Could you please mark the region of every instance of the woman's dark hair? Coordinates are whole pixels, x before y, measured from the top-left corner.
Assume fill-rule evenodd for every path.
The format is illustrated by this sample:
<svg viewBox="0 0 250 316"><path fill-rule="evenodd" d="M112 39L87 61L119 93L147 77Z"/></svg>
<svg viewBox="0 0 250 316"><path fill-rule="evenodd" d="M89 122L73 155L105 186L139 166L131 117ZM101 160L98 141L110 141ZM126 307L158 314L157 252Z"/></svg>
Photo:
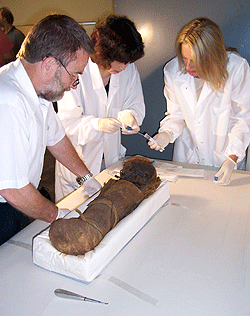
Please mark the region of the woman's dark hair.
<svg viewBox="0 0 250 316"><path fill-rule="evenodd" d="M1 7L0 9L2 17L6 19L7 22L11 25L13 24L14 20L13 14L12 13L9 8L5 7Z"/></svg>
<svg viewBox="0 0 250 316"><path fill-rule="evenodd" d="M105 69L109 69L113 60L125 64L134 62L144 56L144 44L142 38L140 34L137 30L134 23L125 16L110 15L102 20L98 21L92 33L91 38L94 48L94 53L91 57L92 61L101 66Z"/></svg>
<svg viewBox="0 0 250 316"><path fill-rule="evenodd" d="M45 58L51 56L58 58L66 65L76 57L76 51L83 48L89 55L93 53L93 47L91 41L84 28L77 23L74 19L65 15L54 14L46 17L31 28L26 37L18 54L19 57L24 59L31 63L42 61Z"/></svg>

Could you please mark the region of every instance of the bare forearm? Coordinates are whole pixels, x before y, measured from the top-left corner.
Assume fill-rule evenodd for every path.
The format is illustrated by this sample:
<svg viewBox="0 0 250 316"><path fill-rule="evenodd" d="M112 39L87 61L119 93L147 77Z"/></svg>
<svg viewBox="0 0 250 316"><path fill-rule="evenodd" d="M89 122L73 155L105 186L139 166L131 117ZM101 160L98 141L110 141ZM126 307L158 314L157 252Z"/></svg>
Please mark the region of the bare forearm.
<svg viewBox="0 0 250 316"><path fill-rule="evenodd" d="M230 158L236 163L237 163L238 157L235 155L229 155Z"/></svg>
<svg viewBox="0 0 250 316"><path fill-rule="evenodd" d="M0 195L2 195L7 201L10 204L14 207L28 216L45 221L49 223L53 222L56 218L58 213L58 208L51 202L42 196L36 188L32 184L28 184L28 185L20 189L6 189L0 190Z"/></svg>
<svg viewBox="0 0 250 316"><path fill-rule="evenodd" d="M81 177L89 173L89 171L85 164L83 162L78 155L75 149L70 141L66 135L60 142L53 146L48 146L48 149L55 158L73 173L77 176Z"/></svg>

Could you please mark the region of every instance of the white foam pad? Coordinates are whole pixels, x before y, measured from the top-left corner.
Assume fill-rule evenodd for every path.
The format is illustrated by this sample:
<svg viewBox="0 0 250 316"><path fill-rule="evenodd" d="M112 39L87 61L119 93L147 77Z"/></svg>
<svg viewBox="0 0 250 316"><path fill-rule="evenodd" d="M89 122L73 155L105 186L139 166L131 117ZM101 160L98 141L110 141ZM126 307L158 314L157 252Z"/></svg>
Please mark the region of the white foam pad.
<svg viewBox="0 0 250 316"><path fill-rule="evenodd" d="M97 276L134 236L150 219L169 198L169 185L167 181L163 181L154 194L143 201L141 203L134 211L119 222L103 239L93 250L88 252L83 256L78 256L66 255L59 252L52 246L49 237L49 228L42 232L33 239L33 262L37 265L48 270L82 281L90 282ZM71 211L65 218L75 217L79 216L77 212ZM79 210L84 211L89 201L78 207Z"/></svg>

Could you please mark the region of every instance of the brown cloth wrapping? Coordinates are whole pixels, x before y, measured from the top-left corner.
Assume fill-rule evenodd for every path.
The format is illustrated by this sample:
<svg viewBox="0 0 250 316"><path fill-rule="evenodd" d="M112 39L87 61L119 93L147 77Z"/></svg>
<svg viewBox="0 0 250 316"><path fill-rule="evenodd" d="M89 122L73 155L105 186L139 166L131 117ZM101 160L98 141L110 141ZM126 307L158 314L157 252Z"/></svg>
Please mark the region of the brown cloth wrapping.
<svg viewBox="0 0 250 316"><path fill-rule="evenodd" d="M156 171L149 160L145 158L135 157L125 162L121 171L119 180L110 179L103 187L98 197L91 202L83 214L77 210L80 215L78 218L62 219L58 219L51 225L49 233L50 240L53 246L59 251L66 254L75 255L83 255L87 252L95 248L107 233L123 218L134 210L141 202L155 191L160 184L160 180L157 176Z"/></svg>

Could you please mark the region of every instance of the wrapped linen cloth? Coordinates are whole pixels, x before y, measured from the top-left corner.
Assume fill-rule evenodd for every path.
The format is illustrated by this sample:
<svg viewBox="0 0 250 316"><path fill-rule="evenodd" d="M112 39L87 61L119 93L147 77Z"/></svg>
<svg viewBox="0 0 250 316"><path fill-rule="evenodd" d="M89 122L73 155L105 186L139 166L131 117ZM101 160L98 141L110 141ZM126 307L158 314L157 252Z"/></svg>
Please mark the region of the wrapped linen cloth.
<svg viewBox="0 0 250 316"><path fill-rule="evenodd" d="M103 187L99 196L89 204L84 214L78 211L80 215L78 218L64 219L59 219L52 224L49 232L49 236L52 244L57 250L63 253L73 255L83 255L96 247L107 233L123 218L129 214L146 198L153 194L161 182L154 167L148 159L139 157L135 157L125 162L121 171L119 180L110 179Z"/></svg>

